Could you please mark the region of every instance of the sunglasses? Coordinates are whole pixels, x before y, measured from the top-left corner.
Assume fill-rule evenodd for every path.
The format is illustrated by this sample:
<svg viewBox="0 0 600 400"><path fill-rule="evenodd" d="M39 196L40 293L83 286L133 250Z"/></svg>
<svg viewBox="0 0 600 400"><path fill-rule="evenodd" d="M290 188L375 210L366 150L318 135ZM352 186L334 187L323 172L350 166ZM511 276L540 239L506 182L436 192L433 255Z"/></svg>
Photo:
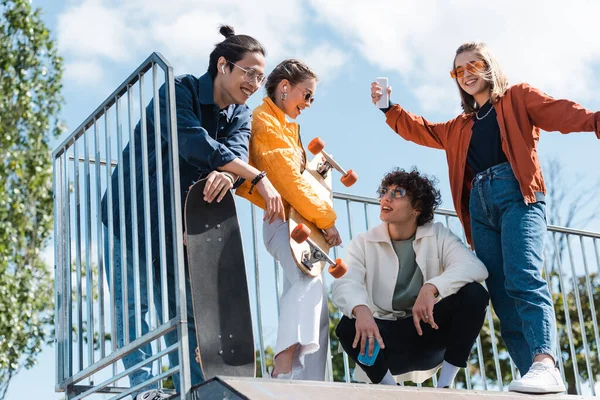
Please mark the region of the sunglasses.
<svg viewBox="0 0 600 400"><path fill-rule="evenodd" d="M304 89L304 102L308 102L312 105L314 101L313 93L309 90L308 89ZM298 88L302 89L301 87L297 86Z"/></svg>
<svg viewBox="0 0 600 400"><path fill-rule="evenodd" d="M230 61L229 60L230 63L241 70L245 73L244 77L245 81L249 83L253 83L256 79L257 86L261 86L266 82L267 78L264 74L259 74L255 69L251 68L244 68Z"/></svg>
<svg viewBox="0 0 600 400"><path fill-rule="evenodd" d="M479 60L475 61L469 62L464 66L459 66L454 69L450 71L450 76L454 79L456 79L464 76L465 70L472 74L475 74L484 71L486 65L483 60Z"/></svg>
<svg viewBox="0 0 600 400"><path fill-rule="evenodd" d="M391 198L394 199L401 198L405 197L407 193L405 189L404 188L396 187L394 189L390 189L389 187L384 186L380 186L377 190L377 192L379 199L382 199L385 195L389 193Z"/></svg>
<svg viewBox="0 0 600 400"><path fill-rule="evenodd" d="M309 101L311 105L313 104L314 100L314 98L311 92L310 91L306 91L304 95L304 102Z"/></svg>

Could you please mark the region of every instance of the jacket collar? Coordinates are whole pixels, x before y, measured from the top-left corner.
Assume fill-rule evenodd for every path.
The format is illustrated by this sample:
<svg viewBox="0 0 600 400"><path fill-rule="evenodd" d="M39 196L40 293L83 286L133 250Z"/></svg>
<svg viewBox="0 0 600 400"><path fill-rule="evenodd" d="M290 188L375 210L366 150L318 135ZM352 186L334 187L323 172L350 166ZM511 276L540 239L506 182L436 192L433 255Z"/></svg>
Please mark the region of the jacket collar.
<svg viewBox="0 0 600 400"><path fill-rule="evenodd" d="M270 114L276 117L276 118L281 125L286 125L284 124L288 123L286 119L285 114L272 100L271 98L267 96L263 100L263 105L268 109Z"/></svg>
<svg viewBox="0 0 600 400"><path fill-rule="evenodd" d="M384 242L391 243L391 239L389 235L388 223L384 222L366 232L365 239L370 242ZM434 226L431 222L422 226L418 226L415 236L415 240L419 240L424 237L433 236L435 235Z"/></svg>
<svg viewBox="0 0 600 400"><path fill-rule="evenodd" d="M207 72L199 78L199 84L198 82L199 92L198 96L200 104L205 104L207 105L214 104L214 86L213 77Z"/></svg>

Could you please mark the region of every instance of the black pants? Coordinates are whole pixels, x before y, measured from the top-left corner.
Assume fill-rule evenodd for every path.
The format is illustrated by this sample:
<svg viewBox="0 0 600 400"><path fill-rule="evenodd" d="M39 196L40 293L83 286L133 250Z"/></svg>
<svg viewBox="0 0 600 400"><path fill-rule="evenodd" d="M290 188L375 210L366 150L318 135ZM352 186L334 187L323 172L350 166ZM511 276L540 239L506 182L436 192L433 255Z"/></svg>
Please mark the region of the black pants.
<svg viewBox="0 0 600 400"><path fill-rule="evenodd" d="M455 294L439 301L434 307L434 319L439 328L435 330L429 325L421 322L423 335L419 337L411 317L395 320L375 319L385 346L379 353L374 364L368 368L357 361L361 346L352 347L356 332L354 319L343 316L336 329L336 333L345 351L365 372L374 384L381 382L388 369L395 375L418 370L424 371L432 369L444 360L457 367L465 367L471 350L483 324L489 299L488 293L480 283L468 283Z"/></svg>

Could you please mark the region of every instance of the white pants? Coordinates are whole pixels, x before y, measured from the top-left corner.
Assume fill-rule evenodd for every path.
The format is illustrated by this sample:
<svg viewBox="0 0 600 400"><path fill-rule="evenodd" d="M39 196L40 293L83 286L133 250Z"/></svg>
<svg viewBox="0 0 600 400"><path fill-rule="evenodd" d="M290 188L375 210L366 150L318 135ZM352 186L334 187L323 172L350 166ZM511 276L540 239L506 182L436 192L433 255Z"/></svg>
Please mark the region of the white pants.
<svg viewBox="0 0 600 400"><path fill-rule="evenodd" d="M293 370L302 369L302 379L323 381L325 377L325 367L328 350L329 321L327 295L325 289L322 275L313 278L305 274L297 267L290 248L289 224L278 219L271 224L265 221L263 225L263 237L265 246L268 252L278 260L283 270L283 288L280 300L280 314L275 356L295 344L299 344L294 356L292 366Z"/></svg>

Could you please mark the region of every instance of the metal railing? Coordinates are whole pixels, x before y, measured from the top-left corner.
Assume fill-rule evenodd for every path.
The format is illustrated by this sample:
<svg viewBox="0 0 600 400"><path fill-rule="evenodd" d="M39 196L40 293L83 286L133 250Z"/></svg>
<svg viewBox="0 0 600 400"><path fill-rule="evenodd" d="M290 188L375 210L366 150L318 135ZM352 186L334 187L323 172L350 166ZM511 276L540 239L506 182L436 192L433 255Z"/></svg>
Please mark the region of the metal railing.
<svg viewBox="0 0 600 400"><path fill-rule="evenodd" d="M80 399L95 393L115 393L114 399L119 399L175 374L179 377L179 393L190 393L190 379L182 231L181 205L179 182L179 172L178 140L176 123L173 68L160 54L153 53L53 152L55 222L54 233L55 257L56 391L65 391L69 399ZM117 363L120 359L149 345L154 355L124 369ZM133 388L120 383L122 379L146 369L150 361L155 375ZM170 292L176 299L176 311L169 313L168 303L167 264L175 270L174 285ZM152 220L158 222L159 253L152 254ZM181 362L163 369L163 358L176 351ZM136 153L141 153L143 182L136 182ZM165 109L162 136L169 144L165 155L161 146L160 108ZM164 336L177 331L177 342L171 345L163 345ZM142 296L149 299L149 316L142 315ZM148 114L154 119L154 130L149 132L145 121ZM151 215L150 198L157 198L156 215ZM150 159L155 167L155 173L149 174L148 154L156 156ZM131 280L126 273L129 263L134 276ZM162 305L162 315L155 315L156 305ZM171 249L166 238L170 235L174 238ZM154 288L153 278L161 284L158 291ZM137 204L143 204L143 214L138 214ZM171 206L165 209L165 193ZM159 100L159 90L164 90L165 95ZM104 196L107 205L103 211L102 200ZM152 298L156 290L162 298ZM128 252L128 248L146 250ZM147 110L148 100L154 100ZM131 201L125 202L127 192ZM163 177L163 169L170 172Z"/></svg>
<svg viewBox="0 0 600 400"><path fill-rule="evenodd" d="M548 226L544 272L554 300L558 326L558 345L555 353L559 355L557 362L560 372L571 393L595 396L597 376L600 372L598 360L598 348L600 341L596 310L600 301L600 255L599 251L600 233L553 226ZM489 306L482 332L476 342L467 366L457 378L455 386L467 389L494 390L505 390L512 379L519 377L517 369L510 358L500 336L499 321ZM268 320L265 316L278 313L278 294L281 283L277 263L260 246L255 245L247 250L248 262L249 283L254 281L256 322ZM338 217L336 224L346 244L355 234L365 231L379 223L379 203L377 199L334 192L334 204ZM334 358L328 361L328 378L349 382L353 381L354 366L345 353L338 355L337 340L333 334L330 339L336 346L330 348ZM269 343L273 344L276 326L266 326L263 322L255 326L260 340L257 353L263 374L267 363L272 362L267 358ZM450 210L438 209L434 219L445 224L466 242L463 230L455 212ZM240 224L254 237L261 237L262 224L256 224L255 206L245 205L251 208L251 221L242 220ZM436 386L436 376L417 386ZM343 257L344 249L334 248L335 257ZM339 312L331 312L330 317L336 320L340 318ZM326 281L328 288L334 279L327 275ZM265 288L263 282L268 282L270 287ZM244 210L244 205L240 203L239 210ZM270 302L275 302L275 307L270 306ZM249 221L250 227L244 227Z"/></svg>
<svg viewBox="0 0 600 400"><path fill-rule="evenodd" d="M55 209L56 341L56 390L66 392L68 399L81 399L97 393L111 393L118 400L154 382L162 384L169 376L180 374L179 393L190 393L190 362L186 324L185 271L183 261L182 231L173 71L168 62L158 54L153 54L92 113L53 153ZM559 331L559 368L572 393L594 395L598 362L599 336L596 311L600 290L598 278L600 272L599 233L549 226L545 272L555 302ZM251 294L259 374L265 373L276 335L281 277L278 264L265 250L261 238L262 224L257 224L258 209L244 200L237 199ZM469 389L504 390L517 373L499 336L499 324L492 310L488 309L486 321L467 366L457 379L457 386ZM340 193L334 193L334 205L338 215L337 226L346 244L355 235L379 223L377 199ZM326 379L352 382L354 364L337 351L336 338L332 336ZM159 106L166 106L169 149L165 161L160 150ZM165 277L167 265L172 265L175 273L176 316L168 313L168 289ZM436 219L464 238L460 223L452 210L437 210ZM148 345L152 348L152 356L126 368L120 362L125 356ZM151 368L153 378L131 388L127 378L145 368ZM115 287L115 261L120 263L121 275L127 277L128 262L134 274L131 287L124 278L121 287ZM141 146L142 182L135 182L136 161L131 155ZM113 210L109 205L104 216L101 205L103 195L110 206L114 195L119 223L115 230ZM148 151L155 151L156 174L149 174ZM166 92L165 105L156 101L146 108L150 100L159 98L159 87L164 84ZM159 202L156 215L150 213L151 186ZM148 309L142 310L140 285L146 283ZM177 351L180 361L178 366L169 365L166 356ZM146 125L147 112L154 114L154 130L149 132ZM177 330L177 342L168 345L164 335ZM145 248L141 255L134 251L128 260L127 241L135 248ZM159 254L152 254L152 235L158 235ZM162 163L168 163L167 186L163 182ZM154 298L153 279L161 286L158 297ZM123 301L132 297L133 317ZM123 344L118 343L117 332L135 332L132 336L123 333ZM127 211L124 195L129 190L131 211ZM164 210L164 194L170 196L170 209ZM344 248L334 248L334 256L343 258ZM118 186L118 194L112 192L113 174ZM151 219L158 220L157 231L151 231ZM340 313L332 309L331 319L339 319ZM333 278L326 274L326 287L330 287ZM129 164L123 158L127 147L130 155ZM163 313L157 316L156 305L160 303ZM167 214L173 218L169 226L165 223ZM126 188L125 172L129 170L129 183ZM151 81L143 79L151 70ZM123 315L119 317L117 309L123 307ZM423 385L435 384L435 377ZM158 270L152 270L151 265L158 265ZM171 243L164 238L171 234ZM149 138L155 143L149 148Z"/></svg>

